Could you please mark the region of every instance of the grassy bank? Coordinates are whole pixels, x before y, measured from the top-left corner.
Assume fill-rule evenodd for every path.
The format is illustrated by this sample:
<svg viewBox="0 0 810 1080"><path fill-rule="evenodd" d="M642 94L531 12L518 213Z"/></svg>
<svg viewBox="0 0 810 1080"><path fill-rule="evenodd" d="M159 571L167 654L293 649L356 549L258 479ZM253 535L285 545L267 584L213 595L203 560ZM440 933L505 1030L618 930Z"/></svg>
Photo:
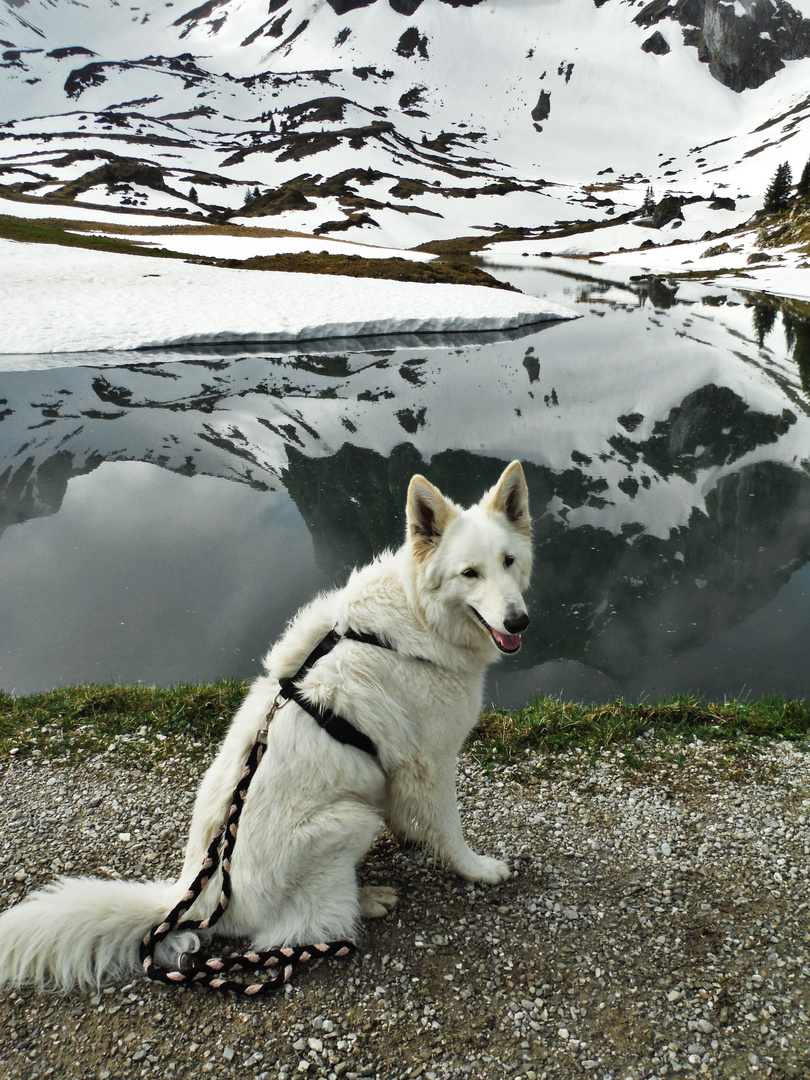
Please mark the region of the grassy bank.
<svg viewBox="0 0 810 1080"><path fill-rule="evenodd" d="M175 687L168 689L94 685L64 688L49 693L16 698L0 692L0 757L54 756L76 761L91 753L112 753L147 763L184 754L197 759L207 759L225 731L247 688L242 682L224 681L213 684ZM629 703L619 700L603 705L582 705L544 696L522 710L484 712L471 742L473 753L486 760L515 761L534 749L553 754L576 749L595 754L607 749L621 749L630 767L641 767L650 748L699 740L727 743L734 751L751 751L764 742L783 739L810 750L810 701L779 698L706 704L692 697L680 697L658 705Z"/></svg>
<svg viewBox="0 0 810 1080"><path fill-rule="evenodd" d="M240 229L234 226L177 226L173 228L117 225L101 222L54 218L34 220L0 214L0 237L22 243L37 243L89 249L122 254L179 260L220 268L335 275L434 284L467 284L518 292L513 286L496 279L478 267L463 261L420 262L402 257L364 257L356 253L294 252L240 259L195 255L139 243L138 237L161 235L251 236L262 235L279 236L302 235L275 230Z"/></svg>

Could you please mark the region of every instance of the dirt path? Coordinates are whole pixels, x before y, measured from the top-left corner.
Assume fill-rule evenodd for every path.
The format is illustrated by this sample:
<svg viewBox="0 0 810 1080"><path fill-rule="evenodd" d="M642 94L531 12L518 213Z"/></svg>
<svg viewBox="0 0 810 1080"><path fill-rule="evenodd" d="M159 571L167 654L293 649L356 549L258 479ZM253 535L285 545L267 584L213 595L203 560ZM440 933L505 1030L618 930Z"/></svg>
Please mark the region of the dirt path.
<svg viewBox="0 0 810 1080"><path fill-rule="evenodd" d="M606 1080L684 1075L726 1080L763 1076L804 1080L810 1075L810 756L785 745L733 758L701 745L685 749L679 763L651 755L643 771L624 776L620 754L590 763L583 758L533 759L488 771L465 757L459 790L468 837L479 850L509 858L515 876L499 888L475 887L434 866L425 854L384 835L360 871L365 882L395 885L402 901L392 917L369 924L358 955L300 972L284 994L257 1000L226 998L198 989L166 989L137 976L128 984L68 997L2 990L0 1076L11 1078L238 1077L308 1077L565 1078L586 1074ZM195 783L183 761L171 761L160 770L116 769L109 755L97 755L78 768L45 761L0 764L0 906L5 907L60 872L152 877L173 874L178 863Z"/></svg>

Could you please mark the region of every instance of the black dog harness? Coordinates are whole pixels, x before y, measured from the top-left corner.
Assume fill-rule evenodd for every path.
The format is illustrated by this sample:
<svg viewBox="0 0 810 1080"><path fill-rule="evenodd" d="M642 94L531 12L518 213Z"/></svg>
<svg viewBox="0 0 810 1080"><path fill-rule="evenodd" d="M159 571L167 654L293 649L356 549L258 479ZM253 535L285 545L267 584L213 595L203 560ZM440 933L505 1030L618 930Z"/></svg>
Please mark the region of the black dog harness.
<svg viewBox="0 0 810 1080"><path fill-rule="evenodd" d="M324 656L333 650L343 638L394 651L393 647L376 635L363 633L349 628L342 636L334 629L327 634L308 656L294 676L279 679L281 697L292 700L308 713L325 731L340 743L352 746L378 758L378 751L374 742L347 720L328 708L309 702L295 683L300 679Z"/></svg>

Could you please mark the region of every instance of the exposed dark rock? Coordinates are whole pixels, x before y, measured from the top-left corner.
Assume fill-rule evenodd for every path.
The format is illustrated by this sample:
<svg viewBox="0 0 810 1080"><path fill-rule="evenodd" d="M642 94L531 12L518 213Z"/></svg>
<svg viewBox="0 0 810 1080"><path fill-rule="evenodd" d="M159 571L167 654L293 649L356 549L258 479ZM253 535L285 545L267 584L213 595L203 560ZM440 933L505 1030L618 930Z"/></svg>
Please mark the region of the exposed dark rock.
<svg viewBox="0 0 810 1080"><path fill-rule="evenodd" d="M569 83L575 64L572 62L567 63L563 62L558 66L558 75L564 77L566 85Z"/></svg>
<svg viewBox="0 0 810 1080"><path fill-rule="evenodd" d="M82 68L71 71L65 83L64 89L66 94L69 98L78 99L82 92L89 86L100 86L105 82L107 77L104 71L104 63L91 63Z"/></svg>
<svg viewBox="0 0 810 1080"><path fill-rule="evenodd" d="M707 3L702 28L703 37L709 56L709 69L718 81L738 92L761 85L784 66L776 42L763 36L770 28L770 21L736 16L734 7Z"/></svg>
<svg viewBox="0 0 810 1080"><path fill-rule="evenodd" d="M675 196L665 196L652 209L650 216L650 221L653 227L658 229L675 220L683 221L682 204L682 200Z"/></svg>
<svg viewBox="0 0 810 1080"><path fill-rule="evenodd" d="M420 56L424 59L428 59L427 42L427 36L421 35L417 27L414 26L407 29L401 36L395 50L399 55L410 58L418 51Z"/></svg>
<svg viewBox="0 0 810 1080"><path fill-rule="evenodd" d="M546 120L550 114L550 92L543 90L540 94L538 102L531 114L532 118L536 123L540 123Z"/></svg>
<svg viewBox="0 0 810 1080"><path fill-rule="evenodd" d="M265 36L272 37L281 37L284 30L284 25L290 13L289 9L276 18L265 32Z"/></svg>
<svg viewBox="0 0 810 1080"><path fill-rule="evenodd" d="M326 222L317 227L313 231L313 235L322 235L331 232L335 232L346 231L354 227L361 227L365 225L369 225L375 227L379 227L378 223L366 213L362 213L339 220Z"/></svg>
<svg viewBox="0 0 810 1080"><path fill-rule="evenodd" d="M810 23L785 0L745 0L740 4L729 3L724 0L678 0L674 4L667 0L651 0L633 20L639 25L649 27L668 17L681 25L685 44L696 48L700 60L708 65L712 75L724 85L737 92L758 87L771 78L784 66L784 62L810 56ZM641 46L646 51L657 52L664 39L659 30Z"/></svg>
<svg viewBox="0 0 810 1080"><path fill-rule="evenodd" d="M337 123L343 120L346 106L351 103L345 98L336 95L311 100L289 108L284 113L284 117L289 127L296 127L303 123Z"/></svg>
<svg viewBox="0 0 810 1080"><path fill-rule="evenodd" d="M303 19L298 26L272 51L277 51L289 44L302 34L305 31L309 24L309 19Z"/></svg>
<svg viewBox="0 0 810 1080"><path fill-rule="evenodd" d="M191 10L177 18L172 25L179 26L185 23L189 24L188 30L192 28L201 20L208 18L215 10L228 2L228 0L207 0L207 2Z"/></svg>
<svg viewBox="0 0 810 1080"><path fill-rule="evenodd" d="M337 15L342 15L350 11L356 9L371 6L377 0L327 0L327 2Z"/></svg>
<svg viewBox="0 0 810 1080"><path fill-rule="evenodd" d="M643 51L657 55L666 55L671 51L669 45L664 37L659 31L655 31L641 46Z"/></svg>
<svg viewBox="0 0 810 1080"><path fill-rule="evenodd" d="M421 5L424 0L389 0L390 6L397 13L408 16L412 15Z"/></svg>
<svg viewBox="0 0 810 1080"><path fill-rule="evenodd" d="M54 49L46 54L49 57L59 60L70 57L80 55L93 56L98 55L92 51L82 46L74 46Z"/></svg>
<svg viewBox="0 0 810 1080"><path fill-rule="evenodd" d="M393 77L394 72L388 69L381 71L377 68L372 66L353 68L352 74L364 81L371 77L383 80L387 80Z"/></svg>
<svg viewBox="0 0 810 1080"><path fill-rule="evenodd" d="M317 204L308 200L299 189L291 187L285 187L262 194L258 198L250 199L250 205L239 212L243 216L256 216L275 215L290 210L311 210L316 208Z"/></svg>
<svg viewBox="0 0 810 1080"><path fill-rule="evenodd" d="M156 166L147 165L135 159L116 158L72 181L53 193L54 197L73 199L93 187L102 184L112 187L121 184L128 184L150 187L155 190L168 191L162 169Z"/></svg>
<svg viewBox="0 0 810 1080"><path fill-rule="evenodd" d="M652 2L646 5L639 14L635 17L634 22L638 25L644 27L649 27L655 24L665 17L672 17L673 13L670 4L670 0L652 0Z"/></svg>
<svg viewBox="0 0 810 1080"><path fill-rule="evenodd" d="M421 104L422 100L427 89L425 86L417 86L408 91L401 96L398 102L399 108L404 110L411 109L416 105Z"/></svg>
<svg viewBox="0 0 810 1080"><path fill-rule="evenodd" d="M702 22L703 12L705 6L706 0L680 0L675 4L674 17L681 25L687 25L700 26Z"/></svg>

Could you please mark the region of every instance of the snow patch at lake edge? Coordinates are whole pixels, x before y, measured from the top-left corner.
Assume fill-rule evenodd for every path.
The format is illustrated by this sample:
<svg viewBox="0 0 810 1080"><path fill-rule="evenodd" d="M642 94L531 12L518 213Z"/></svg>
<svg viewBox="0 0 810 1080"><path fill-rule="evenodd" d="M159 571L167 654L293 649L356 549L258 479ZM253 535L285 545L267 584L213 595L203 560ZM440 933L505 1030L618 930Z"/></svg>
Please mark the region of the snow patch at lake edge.
<svg viewBox="0 0 810 1080"><path fill-rule="evenodd" d="M2 353L72 353L209 343L276 342L378 334L510 330L540 322L579 317L569 307L518 293L470 285L430 284L280 272L222 269L151 257L139 257L61 247L0 241L0 315L4 328L0 346Z"/></svg>

